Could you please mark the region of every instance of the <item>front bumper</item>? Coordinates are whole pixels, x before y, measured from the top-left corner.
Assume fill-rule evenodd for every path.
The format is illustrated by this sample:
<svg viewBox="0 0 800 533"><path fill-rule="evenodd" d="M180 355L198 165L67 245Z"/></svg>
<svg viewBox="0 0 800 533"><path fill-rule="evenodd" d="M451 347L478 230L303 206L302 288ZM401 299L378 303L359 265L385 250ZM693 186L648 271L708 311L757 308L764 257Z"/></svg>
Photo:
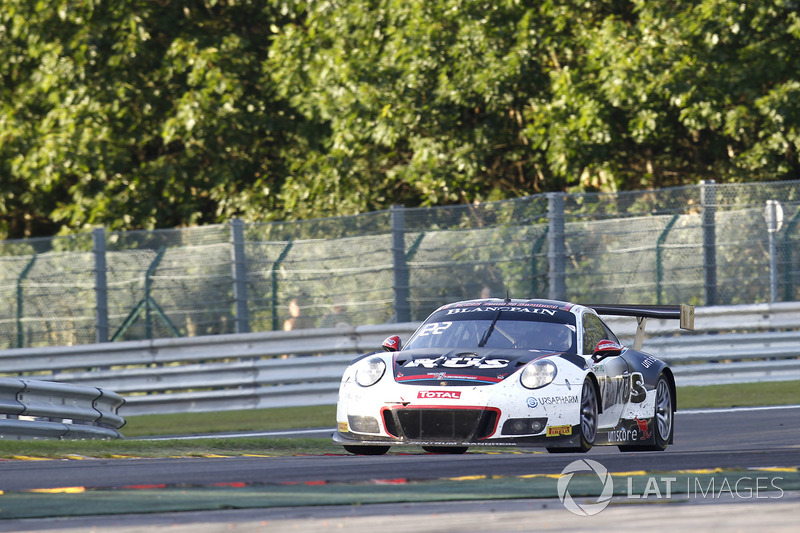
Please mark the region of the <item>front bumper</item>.
<svg viewBox="0 0 800 533"><path fill-rule="evenodd" d="M333 443L344 445L373 446L443 446L466 447L480 447L487 448L501 446L539 447L555 448L566 447L577 447L580 443L577 427L570 427L571 435L554 437L539 436L503 437L486 440L469 441L465 440L450 440L438 439L434 440L418 439L399 439L377 435L371 436L344 431L338 431L333 434Z"/></svg>
<svg viewBox="0 0 800 533"><path fill-rule="evenodd" d="M574 447L580 444L579 430L580 386L585 376L577 370L569 373L563 372L559 381L535 390L524 388L515 375L496 384L473 386L419 385L395 382L390 375L369 388L358 385L350 373L346 373L341 384L337 409L338 430L333 440L339 444L362 445L481 446L516 445L551 447Z"/></svg>
<svg viewBox="0 0 800 533"><path fill-rule="evenodd" d="M492 407L460 406L445 405L431 406L398 405L381 407L379 417L359 415L348 415L346 421L340 419L334 441L341 444L380 445L453 446L499 446L520 445L554 447L578 446L579 442L578 426L569 424L549 425L547 416L510 418L504 415L501 409Z"/></svg>

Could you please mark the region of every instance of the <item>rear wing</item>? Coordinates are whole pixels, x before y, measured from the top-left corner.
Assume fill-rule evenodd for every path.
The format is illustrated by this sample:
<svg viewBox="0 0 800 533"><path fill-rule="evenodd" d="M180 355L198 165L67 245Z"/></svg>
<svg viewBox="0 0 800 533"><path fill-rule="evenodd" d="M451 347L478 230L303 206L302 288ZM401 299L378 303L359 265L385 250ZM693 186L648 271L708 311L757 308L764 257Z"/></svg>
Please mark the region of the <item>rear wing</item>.
<svg viewBox="0 0 800 533"><path fill-rule="evenodd" d="M647 318L667 319L680 319L680 329L694 330L694 307L686 304L679 305L592 305L588 306L601 315L630 316L636 318L638 323L633 349L637 350L641 350L643 341L646 321Z"/></svg>

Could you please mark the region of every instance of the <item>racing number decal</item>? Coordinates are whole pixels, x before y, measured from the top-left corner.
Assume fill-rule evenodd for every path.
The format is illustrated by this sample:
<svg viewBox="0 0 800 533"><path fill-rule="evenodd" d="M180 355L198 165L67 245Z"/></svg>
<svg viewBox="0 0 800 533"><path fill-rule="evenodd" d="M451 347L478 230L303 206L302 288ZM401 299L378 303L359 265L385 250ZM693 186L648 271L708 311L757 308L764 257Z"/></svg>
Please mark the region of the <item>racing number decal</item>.
<svg viewBox="0 0 800 533"><path fill-rule="evenodd" d="M422 328L418 334L418 336L423 337L429 335L440 335L447 329L452 325L452 322L443 322L439 323L431 323L427 324Z"/></svg>

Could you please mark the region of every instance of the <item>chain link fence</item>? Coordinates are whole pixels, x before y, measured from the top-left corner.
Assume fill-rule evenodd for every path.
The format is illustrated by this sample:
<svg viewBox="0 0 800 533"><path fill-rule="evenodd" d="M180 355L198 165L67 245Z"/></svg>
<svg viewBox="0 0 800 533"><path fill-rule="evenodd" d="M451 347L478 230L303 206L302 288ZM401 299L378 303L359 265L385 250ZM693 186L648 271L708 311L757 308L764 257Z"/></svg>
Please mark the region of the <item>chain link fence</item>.
<svg viewBox="0 0 800 533"><path fill-rule="evenodd" d="M444 302L485 296L546 297L588 303L614 303L719 305L799 300L800 264L796 245L800 237L800 182L719 185L706 182L696 186L607 194L548 194L486 204L430 208L398 208L356 216L293 222L247 224L239 220L214 226L151 231L107 232L103 229L72 236L0 242L0 349L302 328L418 321Z"/></svg>

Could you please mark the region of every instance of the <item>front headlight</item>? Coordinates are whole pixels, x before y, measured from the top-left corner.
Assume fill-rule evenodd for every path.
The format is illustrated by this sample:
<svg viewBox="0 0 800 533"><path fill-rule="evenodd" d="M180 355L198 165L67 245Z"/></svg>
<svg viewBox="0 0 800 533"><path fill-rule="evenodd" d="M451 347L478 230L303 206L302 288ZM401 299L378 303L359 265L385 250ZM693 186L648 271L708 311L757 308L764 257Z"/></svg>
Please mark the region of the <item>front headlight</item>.
<svg viewBox="0 0 800 533"><path fill-rule="evenodd" d="M520 376L520 381L523 386L529 389L538 389L550 383L555 379L557 372L557 368L555 364L546 360L544 361L538 361L531 363L525 367Z"/></svg>
<svg viewBox="0 0 800 533"><path fill-rule="evenodd" d="M373 385L381 379L386 369L386 365L384 361L378 357L373 357L364 361L358 362L359 366L356 371L355 378L357 383L365 388Z"/></svg>

